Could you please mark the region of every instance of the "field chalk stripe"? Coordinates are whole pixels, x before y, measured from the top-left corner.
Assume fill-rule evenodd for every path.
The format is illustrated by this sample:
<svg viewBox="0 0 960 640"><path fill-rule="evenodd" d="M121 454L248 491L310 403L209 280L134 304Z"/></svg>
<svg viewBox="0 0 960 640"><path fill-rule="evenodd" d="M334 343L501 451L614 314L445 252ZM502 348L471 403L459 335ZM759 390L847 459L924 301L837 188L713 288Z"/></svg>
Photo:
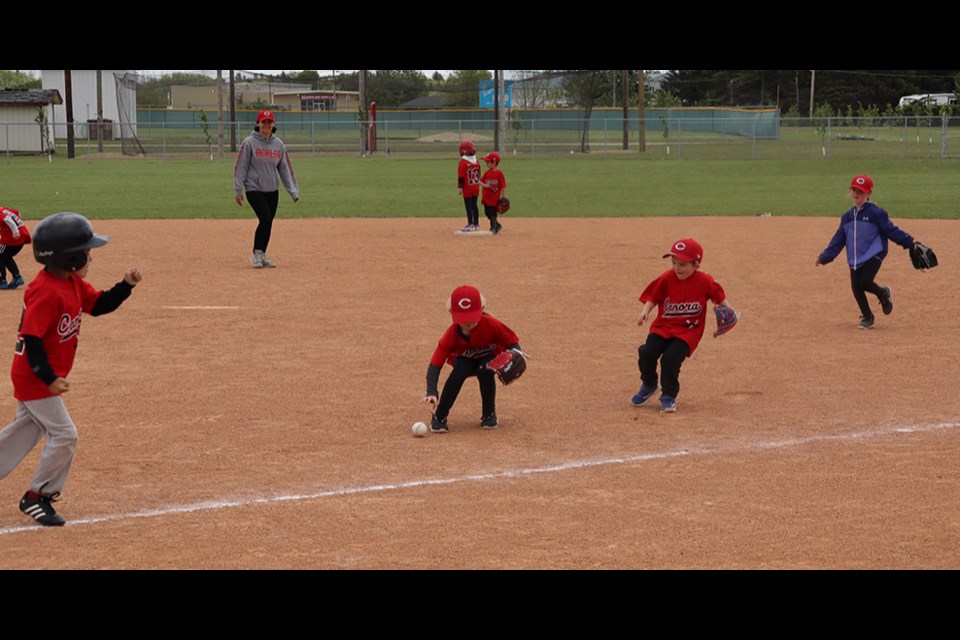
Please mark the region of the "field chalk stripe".
<svg viewBox="0 0 960 640"><path fill-rule="evenodd" d="M960 423L941 423L932 425L893 426L880 429L843 434L823 435L724 448L682 449L663 452L629 456L567 462L543 467L461 476L443 479L433 479L334 489L308 494L278 496L219 502L204 502L191 505L176 506L125 514L115 514L68 521L67 527L150 518L279 503L366 494L400 490L548 474L606 466L630 464L696 455L726 454L756 450L769 450L784 449L830 442L851 442L903 434L924 433L960 429ZM0 536L29 531L42 531L48 528L37 525L0 528Z"/></svg>

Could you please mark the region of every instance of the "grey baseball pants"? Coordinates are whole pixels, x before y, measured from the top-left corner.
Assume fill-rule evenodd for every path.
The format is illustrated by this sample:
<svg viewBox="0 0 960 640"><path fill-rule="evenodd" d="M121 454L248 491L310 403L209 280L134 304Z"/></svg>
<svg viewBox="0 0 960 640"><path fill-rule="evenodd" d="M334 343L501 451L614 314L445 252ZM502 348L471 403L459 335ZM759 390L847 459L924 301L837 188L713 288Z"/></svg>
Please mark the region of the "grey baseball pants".
<svg viewBox="0 0 960 640"><path fill-rule="evenodd" d="M76 427L68 413L61 396L17 403L16 418L0 432L0 479L4 478L33 450L42 436L46 441L41 451L39 467L30 482L29 489L45 496L52 496L62 491L68 477L77 448L78 436Z"/></svg>

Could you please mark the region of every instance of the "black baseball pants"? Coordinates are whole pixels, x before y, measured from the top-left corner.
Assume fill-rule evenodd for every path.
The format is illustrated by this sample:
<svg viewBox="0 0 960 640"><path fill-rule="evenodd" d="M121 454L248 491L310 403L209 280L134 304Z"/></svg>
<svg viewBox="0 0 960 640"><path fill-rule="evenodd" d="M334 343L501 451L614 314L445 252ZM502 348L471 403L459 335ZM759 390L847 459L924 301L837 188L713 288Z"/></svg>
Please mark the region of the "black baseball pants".
<svg viewBox="0 0 960 640"><path fill-rule="evenodd" d="M6 280L6 271L9 270L13 279L21 276L20 271L14 257L23 249L23 245L16 246L0 245L0 280Z"/></svg>
<svg viewBox="0 0 960 640"><path fill-rule="evenodd" d="M638 349L638 364L643 384L652 387L656 386L660 383L663 395L676 399L680 389L679 376L682 363L690 354L689 344L678 338L667 338L651 333L648 337L646 344ZM659 360L661 372L658 377L657 366Z"/></svg>
<svg viewBox="0 0 960 640"><path fill-rule="evenodd" d="M496 405L496 382L494 372L483 368L492 358L492 357L477 359L462 357L455 358L453 369L445 383L434 415L441 419L446 419L466 380L471 377L478 377L482 403L483 417L487 417L495 413Z"/></svg>

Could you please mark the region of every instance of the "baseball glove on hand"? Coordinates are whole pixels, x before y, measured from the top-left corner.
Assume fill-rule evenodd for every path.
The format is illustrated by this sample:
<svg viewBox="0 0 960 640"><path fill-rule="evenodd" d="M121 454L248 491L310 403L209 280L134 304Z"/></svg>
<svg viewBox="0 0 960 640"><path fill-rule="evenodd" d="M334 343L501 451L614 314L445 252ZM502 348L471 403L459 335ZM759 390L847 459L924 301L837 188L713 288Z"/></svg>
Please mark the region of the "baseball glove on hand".
<svg viewBox="0 0 960 640"><path fill-rule="evenodd" d="M521 351L514 349L502 353L486 364L486 368L494 372L500 380L503 385L508 385L522 376L526 369L526 357Z"/></svg>
<svg viewBox="0 0 960 640"><path fill-rule="evenodd" d="M715 306L714 310L717 322L717 329L713 335L716 338L728 332L734 328L742 315L728 306Z"/></svg>
<svg viewBox="0 0 960 640"><path fill-rule="evenodd" d="M932 269L938 265L938 260L936 255L932 249L918 242L914 245L916 246L910 249L910 255L911 261L915 269L920 270Z"/></svg>
<svg viewBox="0 0 960 640"><path fill-rule="evenodd" d="M498 210L498 214L503 214L507 213L510 209L510 202L505 196L499 200L497 208Z"/></svg>

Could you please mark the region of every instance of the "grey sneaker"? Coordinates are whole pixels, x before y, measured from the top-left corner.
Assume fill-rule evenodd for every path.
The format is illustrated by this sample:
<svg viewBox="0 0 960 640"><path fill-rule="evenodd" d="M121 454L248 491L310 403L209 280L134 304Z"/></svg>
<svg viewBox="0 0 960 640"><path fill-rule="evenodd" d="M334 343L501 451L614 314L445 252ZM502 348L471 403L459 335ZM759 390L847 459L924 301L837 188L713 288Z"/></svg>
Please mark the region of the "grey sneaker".
<svg viewBox="0 0 960 640"><path fill-rule="evenodd" d="M874 317L861 317L861 321L858 326L858 330L869 330L873 328L875 323Z"/></svg>
<svg viewBox="0 0 960 640"><path fill-rule="evenodd" d="M250 256L250 261L253 267L258 269L264 267L264 252L257 250Z"/></svg>
<svg viewBox="0 0 960 640"><path fill-rule="evenodd" d="M267 257L264 252L261 256L262 264L264 268L274 268L278 265L271 260Z"/></svg>
<svg viewBox="0 0 960 640"><path fill-rule="evenodd" d="M483 417L481 423L481 428L483 429L490 430L497 429L499 425L497 416L494 412L488 416Z"/></svg>
<svg viewBox="0 0 960 640"><path fill-rule="evenodd" d="M434 433L445 433L449 432L449 428L447 422L447 418L439 418L434 415L431 420L430 430Z"/></svg>

